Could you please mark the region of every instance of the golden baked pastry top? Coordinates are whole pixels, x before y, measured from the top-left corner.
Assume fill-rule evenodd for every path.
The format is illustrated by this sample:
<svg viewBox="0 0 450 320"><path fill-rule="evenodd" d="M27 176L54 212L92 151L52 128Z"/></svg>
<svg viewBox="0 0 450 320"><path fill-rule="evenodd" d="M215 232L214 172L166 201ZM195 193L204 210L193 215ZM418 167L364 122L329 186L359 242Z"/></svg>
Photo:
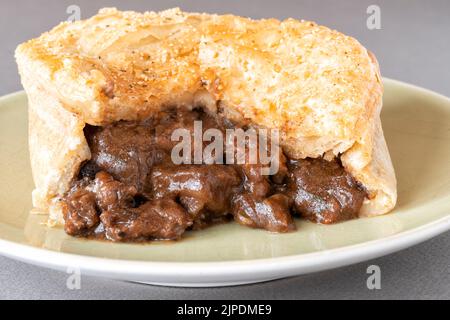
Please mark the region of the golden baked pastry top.
<svg viewBox="0 0 450 320"><path fill-rule="evenodd" d="M114 9L102 9L99 14L85 21L64 22L49 32L20 46L17 55L25 55L38 67L42 80L51 83L55 92L66 102L67 109L82 116L88 124L102 124L123 119L131 120L144 118L164 104L179 103L201 89L205 89L230 109L228 116L237 120L248 119L254 124L270 128L281 128L284 139L309 142L319 136L325 136L332 139L322 139L323 146L303 149L302 156L322 153L327 150L345 151L358 134L358 124L369 111L372 94L381 95L381 86L377 69L367 50L351 37L312 22L290 19L279 21L274 19L256 20L229 15L214 15L182 12L178 8L156 13L121 12ZM334 146L330 140L339 140L343 147Z"/></svg>

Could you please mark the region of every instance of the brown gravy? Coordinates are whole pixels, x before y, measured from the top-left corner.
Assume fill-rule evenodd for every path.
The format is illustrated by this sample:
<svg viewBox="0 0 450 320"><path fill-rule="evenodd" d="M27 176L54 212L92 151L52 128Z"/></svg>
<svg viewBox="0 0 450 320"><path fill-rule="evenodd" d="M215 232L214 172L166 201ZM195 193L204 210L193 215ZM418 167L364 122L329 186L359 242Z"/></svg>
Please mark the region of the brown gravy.
<svg viewBox="0 0 450 320"><path fill-rule="evenodd" d="M194 121L201 119L204 131L213 127L223 131L230 124L215 118L200 110L189 110L176 109L162 113L157 119L151 119L145 122L119 122L103 127L86 126L85 132L93 157L81 167L78 178L62 200L63 212L65 220L65 230L69 235L100 238L116 241L178 240L186 230L204 228L214 223L227 221L232 218L240 224L273 232L287 232L295 230L293 213L318 223L329 224L357 217L366 194L364 188L343 168L338 159L329 162L321 159L290 160L280 152L279 170L274 176L261 175L261 164L172 164L171 151L177 142L171 141L171 133L178 128L186 128L192 132Z"/></svg>

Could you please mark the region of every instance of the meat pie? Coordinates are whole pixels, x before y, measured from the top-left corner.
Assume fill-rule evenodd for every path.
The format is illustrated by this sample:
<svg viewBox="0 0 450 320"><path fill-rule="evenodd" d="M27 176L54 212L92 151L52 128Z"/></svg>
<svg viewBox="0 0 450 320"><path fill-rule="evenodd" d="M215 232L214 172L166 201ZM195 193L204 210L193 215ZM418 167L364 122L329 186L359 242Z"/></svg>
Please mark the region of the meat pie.
<svg viewBox="0 0 450 320"><path fill-rule="evenodd" d="M31 163L36 187L32 195L34 206L48 211L50 221L64 226L66 233L75 236L101 238L114 241L178 240L186 230L198 230L215 223L233 220L244 226L282 233L296 230L295 218L305 218L316 223L329 224L365 216L374 216L388 213L396 204L396 180L379 118L382 102L382 85L378 65L374 56L353 38L308 21L264 19L256 20L229 15L188 13L175 9L158 12L122 12L109 7L88 20L63 23L40 37L21 44L15 52L23 84L29 99L29 140ZM173 161L180 130L190 142L201 147L200 155L214 143L213 163L200 156L196 148L183 152L182 161ZM255 141L245 140L243 154L237 148L227 149L228 134L239 130L256 132ZM265 145L263 131L280 138ZM251 161L254 150L261 152ZM267 151L269 161L260 155ZM225 137L225 143L220 142L217 137Z"/></svg>

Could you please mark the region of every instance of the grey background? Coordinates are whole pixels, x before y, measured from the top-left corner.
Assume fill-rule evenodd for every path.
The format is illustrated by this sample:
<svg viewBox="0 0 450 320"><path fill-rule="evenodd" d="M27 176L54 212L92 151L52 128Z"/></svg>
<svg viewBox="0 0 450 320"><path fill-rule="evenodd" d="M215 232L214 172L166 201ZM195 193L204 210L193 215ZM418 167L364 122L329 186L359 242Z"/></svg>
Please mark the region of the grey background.
<svg viewBox="0 0 450 320"><path fill-rule="evenodd" d="M421 1L406 0L328 1L237 0L221 1L208 0L200 1L167 1L133 0L125 1L103 0L99 1L89 0L0 0L0 95L21 89L13 54L17 44L42 33L68 17L66 10L70 4L80 5L82 18L88 18L103 6L115 6L122 9L143 10L158 10L178 6L185 10L219 13L231 13L255 18L272 17L281 19L291 17L312 20L356 37L378 57L383 75L419 85L450 96L450 1L441 0ZM431 299L450 299L450 231L440 236L407 250L368 262L335 270L260 284L226 288L182 289L141 285L83 276L80 290L68 290L66 286L67 274L32 266L0 257L0 299L91 299L95 298L138 299L297 299L326 298L351 299L410 299L414 298ZM373 263L381 267L382 274L382 289L371 291L366 288L366 268ZM381 30L368 30L366 26L366 9L371 3L381 7Z"/></svg>

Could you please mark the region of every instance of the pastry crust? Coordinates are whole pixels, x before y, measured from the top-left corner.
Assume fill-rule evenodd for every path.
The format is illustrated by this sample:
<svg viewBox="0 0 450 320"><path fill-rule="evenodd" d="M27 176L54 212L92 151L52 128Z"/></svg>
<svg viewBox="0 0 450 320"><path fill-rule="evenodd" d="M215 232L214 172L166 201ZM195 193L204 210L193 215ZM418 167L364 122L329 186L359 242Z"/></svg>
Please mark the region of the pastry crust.
<svg viewBox="0 0 450 320"><path fill-rule="evenodd" d="M46 208L67 190L81 163L91 156L83 132L84 124L103 125L120 120L141 120L170 105L201 103L214 112L219 108L230 120L251 122L254 126L280 129L282 149L292 158L341 156L342 164L369 191L369 198L362 207L361 215L369 216L387 213L394 207L396 200L396 179L384 138L379 115L382 104L382 84L376 59L355 39L311 22L291 19L280 21L274 19L256 20L229 15L215 15L183 12L176 8L157 13L122 12L109 7L88 20L62 23L51 31L20 45L15 53L24 86L29 98L30 154L36 188L32 195L35 207Z"/></svg>

